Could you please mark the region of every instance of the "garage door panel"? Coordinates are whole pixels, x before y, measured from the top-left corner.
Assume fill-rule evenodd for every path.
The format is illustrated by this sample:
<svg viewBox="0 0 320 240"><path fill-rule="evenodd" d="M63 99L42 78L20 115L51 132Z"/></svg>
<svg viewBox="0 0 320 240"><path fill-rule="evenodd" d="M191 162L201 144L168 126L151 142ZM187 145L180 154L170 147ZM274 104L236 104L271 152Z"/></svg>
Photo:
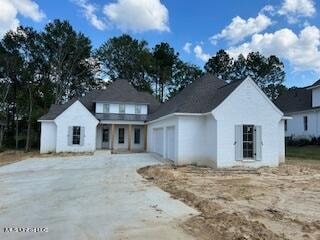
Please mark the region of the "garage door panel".
<svg viewBox="0 0 320 240"><path fill-rule="evenodd" d="M157 128L159 129L154 129L154 133L153 135L154 139L153 143L154 141L154 152L155 152L161 155L162 157L163 155L163 144L164 146L163 141L164 143L163 138L163 128Z"/></svg>
<svg viewBox="0 0 320 240"><path fill-rule="evenodd" d="M167 127L166 132L166 158L174 161L175 159L175 127Z"/></svg>

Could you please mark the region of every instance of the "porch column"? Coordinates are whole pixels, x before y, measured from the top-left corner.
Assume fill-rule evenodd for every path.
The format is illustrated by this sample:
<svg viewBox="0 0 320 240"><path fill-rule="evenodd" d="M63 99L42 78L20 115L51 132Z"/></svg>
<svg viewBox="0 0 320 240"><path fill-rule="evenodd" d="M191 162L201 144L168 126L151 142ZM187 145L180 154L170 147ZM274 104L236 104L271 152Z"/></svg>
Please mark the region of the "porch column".
<svg viewBox="0 0 320 240"><path fill-rule="evenodd" d="M131 138L132 126L130 123L128 126L128 151L131 151Z"/></svg>
<svg viewBox="0 0 320 240"><path fill-rule="evenodd" d="M147 149L147 125L145 125L144 128L144 150L146 153Z"/></svg>
<svg viewBox="0 0 320 240"><path fill-rule="evenodd" d="M113 123L111 126L111 152L113 152L114 148L114 140L115 126Z"/></svg>

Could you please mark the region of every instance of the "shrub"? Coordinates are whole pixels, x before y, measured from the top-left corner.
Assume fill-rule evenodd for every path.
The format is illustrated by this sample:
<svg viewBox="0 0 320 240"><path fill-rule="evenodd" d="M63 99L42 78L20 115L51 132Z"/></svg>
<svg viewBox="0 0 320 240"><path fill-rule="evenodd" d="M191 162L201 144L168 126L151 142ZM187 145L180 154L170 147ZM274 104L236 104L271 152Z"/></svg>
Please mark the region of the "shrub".
<svg viewBox="0 0 320 240"><path fill-rule="evenodd" d="M307 138L295 138L292 136L288 137L286 137L285 140L287 146L299 146L316 145L320 145L320 137L313 137L309 139Z"/></svg>

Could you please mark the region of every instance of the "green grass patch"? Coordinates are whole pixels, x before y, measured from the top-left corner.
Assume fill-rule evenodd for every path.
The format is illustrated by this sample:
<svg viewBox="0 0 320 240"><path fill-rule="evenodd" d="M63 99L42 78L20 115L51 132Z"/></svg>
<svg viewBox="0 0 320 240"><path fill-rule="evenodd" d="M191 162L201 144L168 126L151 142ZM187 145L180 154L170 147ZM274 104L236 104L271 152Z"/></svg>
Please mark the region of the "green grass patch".
<svg viewBox="0 0 320 240"><path fill-rule="evenodd" d="M286 149L286 157L290 157L308 159L313 159L320 160L320 146L300 146L302 147L296 146L287 146Z"/></svg>

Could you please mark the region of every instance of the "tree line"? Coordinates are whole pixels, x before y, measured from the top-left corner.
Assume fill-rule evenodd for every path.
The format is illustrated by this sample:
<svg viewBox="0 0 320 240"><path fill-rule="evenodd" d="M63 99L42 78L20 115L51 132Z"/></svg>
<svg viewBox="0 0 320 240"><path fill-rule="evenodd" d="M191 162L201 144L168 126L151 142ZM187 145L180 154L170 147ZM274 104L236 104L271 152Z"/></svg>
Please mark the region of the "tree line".
<svg viewBox="0 0 320 240"><path fill-rule="evenodd" d="M23 148L27 151L39 145L40 127L36 120L47 112L52 104L62 104L73 98L81 97L90 90L106 88L109 82L119 78L128 79L135 88L141 91L146 91L152 94L161 102L168 100L206 72L210 72L227 81L235 81L250 76L267 94L272 99L276 98L284 88L283 83L285 75L283 63L275 56L265 57L258 53L250 53L246 58L241 55L236 59L231 58L225 51L221 50L205 64L204 70L193 64L183 61L177 51L166 42L162 42L150 48L146 41L135 39L126 34L109 39L96 49L93 49L91 40L81 32L77 32L68 22L57 19L47 24L42 31L37 31L30 27L20 27L15 31L9 31L0 42L0 148Z"/></svg>

